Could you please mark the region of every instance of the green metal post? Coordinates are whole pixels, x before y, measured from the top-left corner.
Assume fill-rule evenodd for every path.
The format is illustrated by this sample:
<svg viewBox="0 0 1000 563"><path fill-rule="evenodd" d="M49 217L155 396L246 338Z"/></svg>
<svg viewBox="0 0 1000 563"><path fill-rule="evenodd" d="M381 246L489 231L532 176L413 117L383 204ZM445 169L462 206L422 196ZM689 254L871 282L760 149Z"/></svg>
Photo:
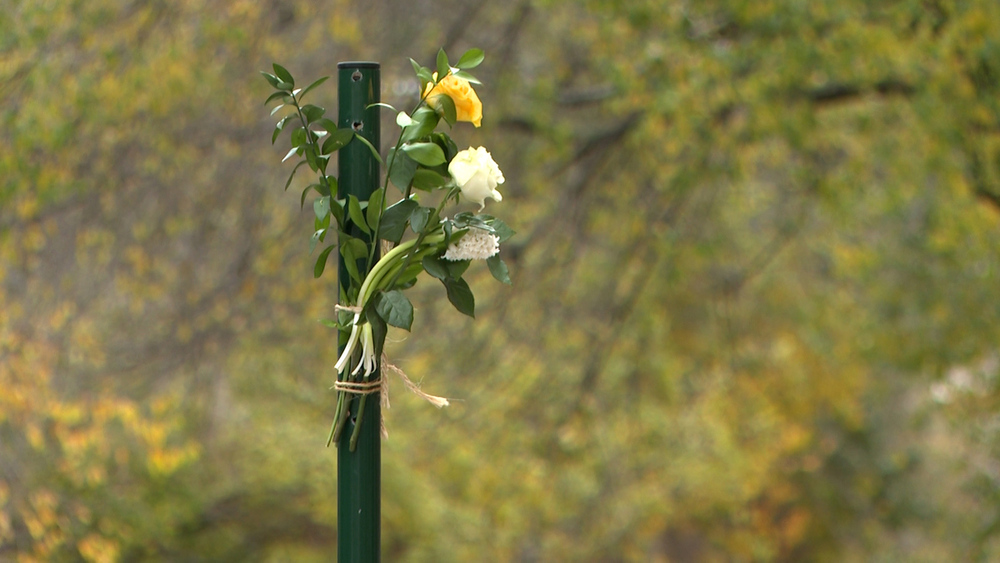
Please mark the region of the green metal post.
<svg viewBox="0 0 1000 563"><path fill-rule="evenodd" d="M338 442L338 559L340 563L367 563L380 561L380 407L378 394L367 397L356 450L350 451L349 443L354 430L360 396L351 396L349 418ZM380 101L380 66L373 62L340 62L338 66L338 95L339 99L338 128L350 128L367 139L377 149L380 145L380 107L371 105ZM339 151L338 198L345 198L350 194L366 202L379 186L380 167L369 148L359 141L353 141ZM339 283L346 286L350 279L341 255L339 262ZM376 244L356 226L350 235ZM370 380L378 379L381 375L377 370Z"/></svg>

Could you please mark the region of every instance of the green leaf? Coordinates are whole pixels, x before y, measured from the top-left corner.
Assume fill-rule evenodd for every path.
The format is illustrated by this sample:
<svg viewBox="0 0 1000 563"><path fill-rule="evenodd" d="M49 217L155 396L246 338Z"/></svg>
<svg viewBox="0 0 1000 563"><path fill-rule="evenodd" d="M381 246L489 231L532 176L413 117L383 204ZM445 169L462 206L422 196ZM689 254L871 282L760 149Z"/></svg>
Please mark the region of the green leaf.
<svg viewBox="0 0 1000 563"><path fill-rule="evenodd" d="M349 288L347 284L338 284L339 288L338 295L338 299L340 303L350 303L354 302L357 293L353 285ZM343 322L352 322L353 314L347 311L338 311L337 315L341 320ZM340 345L343 346L346 342L349 335L343 332L340 336Z"/></svg>
<svg viewBox="0 0 1000 563"><path fill-rule="evenodd" d="M411 330L413 319L413 306L407 297L399 290L391 290L380 294L376 304L376 311L383 320L389 325L404 329L408 331Z"/></svg>
<svg viewBox="0 0 1000 563"><path fill-rule="evenodd" d="M455 72L455 76L463 79L472 84L476 84L478 85L483 84L476 77L464 71L460 71L456 73Z"/></svg>
<svg viewBox="0 0 1000 563"><path fill-rule="evenodd" d="M293 146L289 151L283 158L281 162L285 162L287 160L292 156L301 150L297 147ZM304 163L307 161L301 161ZM287 188L287 183L286 185L286 190Z"/></svg>
<svg viewBox="0 0 1000 563"><path fill-rule="evenodd" d="M428 84L432 82L433 78L432 73L430 69L423 66L417 75L421 82L421 94L426 90Z"/></svg>
<svg viewBox="0 0 1000 563"><path fill-rule="evenodd" d="M459 280L468 268L472 260L450 261L446 260L445 262L447 266L449 277L455 280Z"/></svg>
<svg viewBox="0 0 1000 563"><path fill-rule="evenodd" d="M315 148L313 145L309 145L304 148L304 152L307 161L310 167L314 172L319 171L320 167L320 163L317 159Z"/></svg>
<svg viewBox="0 0 1000 563"><path fill-rule="evenodd" d="M354 132L349 129L337 129L330 132L330 134L323 144L321 149L322 155L331 154L345 146L354 138Z"/></svg>
<svg viewBox="0 0 1000 563"><path fill-rule="evenodd" d="M346 248L350 255L354 257L355 260L363 258L367 258L368 252L368 248L365 242L358 238L352 237L344 233L339 234L342 238L340 244L342 249Z"/></svg>
<svg viewBox="0 0 1000 563"><path fill-rule="evenodd" d="M325 176L326 184L320 183L316 184L317 188L317 192L324 196L331 195L335 194L337 190L337 179L332 176Z"/></svg>
<svg viewBox="0 0 1000 563"><path fill-rule="evenodd" d="M448 268L448 262L439 256L425 256L422 261L422 265L425 271L431 276L443 281L450 279L450 276Z"/></svg>
<svg viewBox="0 0 1000 563"><path fill-rule="evenodd" d="M265 78L272 87L277 88L281 81L275 76L271 74L264 71L259 71L261 75ZM286 92L281 92L282 96Z"/></svg>
<svg viewBox="0 0 1000 563"><path fill-rule="evenodd" d="M296 164L296 165L291 172L288 178L284 187L284 191L288 191L287 190L294 176L299 167L300 167L307 162L303 160ZM290 156L291 152L285 158L282 162ZM297 149L293 149L293 153L294 151Z"/></svg>
<svg viewBox="0 0 1000 563"><path fill-rule="evenodd" d="M432 81L432 74L430 69L422 66L410 57L410 61L416 76L420 81L420 91L423 92L427 84Z"/></svg>
<svg viewBox="0 0 1000 563"><path fill-rule="evenodd" d="M291 74L283 67L277 63L273 63L273 68L275 72L275 75L278 79L291 85L294 85L294 80Z"/></svg>
<svg viewBox="0 0 1000 563"><path fill-rule="evenodd" d="M263 105L266 105L272 101L276 99L282 98L283 104L288 102L289 104L290 100L284 100L288 93L282 91L278 91L271 94L265 101ZM272 114L273 116L273 111Z"/></svg>
<svg viewBox="0 0 1000 563"><path fill-rule="evenodd" d="M446 289L448 299L458 311L473 318L475 306L474 296L466 281L463 279L454 280L450 279L442 280Z"/></svg>
<svg viewBox="0 0 1000 563"><path fill-rule="evenodd" d="M378 162L384 166L384 163L376 148L372 145L370 141L361 135L355 133L354 138L360 141L368 147L371 152Z"/></svg>
<svg viewBox="0 0 1000 563"><path fill-rule="evenodd" d="M393 242L398 244L404 233L413 209L417 208L419 205L414 199L406 199L395 203L387 208L381 219L379 230L379 238Z"/></svg>
<svg viewBox="0 0 1000 563"><path fill-rule="evenodd" d="M447 163L450 162L458 152L457 146L451 138L451 137L444 133L432 133L430 136L430 140L440 146L444 152Z"/></svg>
<svg viewBox="0 0 1000 563"><path fill-rule="evenodd" d="M397 115L395 120L397 125L402 128L409 127L415 123L408 113L400 111Z"/></svg>
<svg viewBox="0 0 1000 563"><path fill-rule="evenodd" d="M454 102L450 96L443 94L435 96L437 103L436 109L450 126L454 126L457 120L457 111Z"/></svg>
<svg viewBox="0 0 1000 563"><path fill-rule="evenodd" d="M450 178L446 178L431 170L424 168L420 168L416 170L412 180L412 184L414 188L425 191L430 191L445 186L450 182Z"/></svg>
<svg viewBox="0 0 1000 563"><path fill-rule="evenodd" d="M493 230L494 234L499 238L499 242L503 243L517 233L506 224L506 223L499 219L494 219L488 223Z"/></svg>
<svg viewBox="0 0 1000 563"><path fill-rule="evenodd" d="M272 134L272 145L276 140L276 139L284 128L288 121L297 116L293 114L284 117L278 121Z"/></svg>
<svg viewBox="0 0 1000 563"><path fill-rule="evenodd" d="M378 102L376 103L370 104L364 109L369 109L375 107L384 107L394 112L398 112L398 110L393 106L387 103Z"/></svg>
<svg viewBox="0 0 1000 563"><path fill-rule="evenodd" d="M392 149L390 154L391 166L389 173L389 179L402 193L410 184L418 167L418 163L408 156L405 152Z"/></svg>
<svg viewBox="0 0 1000 563"><path fill-rule="evenodd" d="M316 188L320 184L311 184L305 188L302 192L300 200L300 211L304 206L304 200L309 191Z"/></svg>
<svg viewBox="0 0 1000 563"><path fill-rule="evenodd" d="M311 254L315 248L318 242L322 242L325 238L326 234L329 231L325 228L321 228L316 230L310 238L309 253Z"/></svg>
<svg viewBox="0 0 1000 563"><path fill-rule="evenodd" d="M276 106L271 110L270 115L272 116L283 108L286 105L283 103Z"/></svg>
<svg viewBox="0 0 1000 563"><path fill-rule="evenodd" d="M345 267L348 271L350 278L360 285L363 281L359 272L357 262L359 258L367 258L367 247L363 241L349 236L341 232L339 236L340 253L343 258Z"/></svg>
<svg viewBox="0 0 1000 563"><path fill-rule="evenodd" d="M426 166L435 166L446 163L444 153L440 147L434 143L420 142L422 143L414 143L403 145L402 150L415 161Z"/></svg>
<svg viewBox="0 0 1000 563"><path fill-rule="evenodd" d="M343 228L344 222L344 214L345 210L341 200L334 199L330 193L331 197L330 204L331 215L336 221L339 228ZM336 194L337 187L335 178L331 186L332 191Z"/></svg>
<svg viewBox="0 0 1000 563"><path fill-rule="evenodd" d="M464 211L456 214L452 217L452 221L456 226L460 227L464 227L468 226L469 221L475 217L473 213L468 211Z"/></svg>
<svg viewBox="0 0 1000 563"><path fill-rule="evenodd" d="M399 276L392 288L406 289L416 284L418 275L424 271L422 264L418 263L411 263Z"/></svg>
<svg viewBox="0 0 1000 563"><path fill-rule="evenodd" d="M317 198L314 202L314 212L317 219L322 220L330 213L330 202L331 198L328 196Z"/></svg>
<svg viewBox="0 0 1000 563"><path fill-rule="evenodd" d="M324 117L319 119L314 123L317 125L328 133L334 132L338 129L335 123L329 118Z"/></svg>
<svg viewBox="0 0 1000 563"><path fill-rule="evenodd" d="M460 58L455 66L460 69L465 69L474 68L482 63L484 59L484 52L480 49L474 48L466 51Z"/></svg>
<svg viewBox="0 0 1000 563"><path fill-rule="evenodd" d="M341 325L339 321L332 319L318 319L319 323L326 327L338 330L345 329L349 329L350 327L346 325Z"/></svg>
<svg viewBox="0 0 1000 563"><path fill-rule="evenodd" d="M417 207L412 212L409 219L411 227L416 234L423 232L434 209L427 207Z"/></svg>
<svg viewBox="0 0 1000 563"><path fill-rule="evenodd" d="M306 94L316 87L320 85L326 81L330 76L325 76L318 79L305 88L298 97L301 102L302 99Z"/></svg>
<svg viewBox="0 0 1000 563"><path fill-rule="evenodd" d="M439 81L447 76L450 71L450 65L446 53L442 47L438 52L436 58L436 67L438 79Z"/></svg>
<svg viewBox="0 0 1000 563"><path fill-rule="evenodd" d="M385 192L383 188L378 188L371 194L366 212L366 220L373 233L378 232L379 227L380 215L382 212L382 207Z"/></svg>
<svg viewBox="0 0 1000 563"><path fill-rule="evenodd" d="M307 143L308 137L307 131L304 127L299 127L292 131L291 138L291 143L293 147L299 147Z"/></svg>
<svg viewBox="0 0 1000 563"><path fill-rule="evenodd" d="M305 118L307 123L312 123L320 119L325 113L325 108L310 104L300 107L302 113Z"/></svg>
<svg viewBox="0 0 1000 563"><path fill-rule="evenodd" d="M328 245L320 254L315 264L314 269L314 278L319 278L322 274L324 272L327 260L330 253L337 245Z"/></svg>
<svg viewBox="0 0 1000 563"><path fill-rule="evenodd" d="M436 209L431 209L431 212L427 220L427 225L424 230L429 233L440 225L441 219Z"/></svg>
<svg viewBox="0 0 1000 563"><path fill-rule="evenodd" d="M348 195L348 211L351 222L367 234L371 233L366 222L364 214L361 208L360 203L357 197L353 195Z"/></svg>
<svg viewBox="0 0 1000 563"><path fill-rule="evenodd" d="M314 229L316 230L325 229L329 228L330 224L330 217L328 216L322 220L314 218Z"/></svg>
<svg viewBox="0 0 1000 563"><path fill-rule="evenodd" d="M452 221L449 220L442 223L442 229L444 233L445 237L445 246L449 245L461 237L454 238L453 239L454 235L452 227Z"/></svg>
<svg viewBox="0 0 1000 563"><path fill-rule="evenodd" d="M498 254L487 259L487 265L491 273L496 280L508 285L512 285L509 275L509 271L507 266L500 257Z"/></svg>
<svg viewBox="0 0 1000 563"><path fill-rule="evenodd" d="M439 122L439 117L435 110L426 106L422 106L413 113L412 117L414 124L404 130L402 138L402 143L407 143L421 138L433 132Z"/></svg>

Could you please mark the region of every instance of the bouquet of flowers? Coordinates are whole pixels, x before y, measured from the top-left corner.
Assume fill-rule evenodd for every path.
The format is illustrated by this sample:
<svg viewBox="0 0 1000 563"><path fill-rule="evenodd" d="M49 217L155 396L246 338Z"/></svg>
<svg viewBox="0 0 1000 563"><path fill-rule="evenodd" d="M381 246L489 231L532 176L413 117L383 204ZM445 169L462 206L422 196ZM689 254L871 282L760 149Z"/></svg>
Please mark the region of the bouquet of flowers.
<svg viewBox="0 0 1000 563"><path fill-rule="evenodd" d="M304 97L328 78L321 78L303 89L296 88L294 77L282 66L273 64L274 73L261 72L274 90L265 103L280 101L270 114L291 110L279 119L272 135L272 145L284 130L291 130L291 148L283 159L300 158L285 184L286 191L299 167L308 166L318 179L303 190L301 204L314 191L315 231L310 240L310 252L332 232L336 234L336 244L329 244L319 255L314 267L314 277L321 277L331 251L338 247L350 279L341 284L337 319L324 322L340 331L343 349L336 363L338 404L328 443L338 441L349 414L348 395L361 395L351 446L354 450L367 396L381 389L380 379L371 380L384 360L383 347L389 325L410 331L415 310L405 293L424 272L443 283L447 298L459 312L474 316L474 296L463 276L472 260L485 260L493 278L510 285L509 270L499 255L500 245L515 233L501 220L484 212L486 200L502 201L498 188L505 180L499 167L485 147L458 150L447 132L438 130L442 121L451 127L462 121L480 127L483 107L472 85L481 83L467 71L481 64L485 54L477 48L466 51L453 66L443 48L438 52L434 71L410 59L422 92L412 111L399 111L387 104L377 104L393 111L400 131L397 141L384 159L366 138L349 128L338 128L321 107L303 103ZM336 178L328 173L327 167L331 154L353 142L365 143L385 169L384 183L365 202L352 195L338 199ZM478 205L478 210L448 214L449 208L464 199ZM389 183L399 189L399 199L390 205ZM420 394L440 407L448 403L443 398ZM350 234L359 230L370 238L371 244ZM379 240L387 251L376 261ZM437 205L423 205L422 199L437 199ZM402 375L412 390L416 388Z"/></svg>

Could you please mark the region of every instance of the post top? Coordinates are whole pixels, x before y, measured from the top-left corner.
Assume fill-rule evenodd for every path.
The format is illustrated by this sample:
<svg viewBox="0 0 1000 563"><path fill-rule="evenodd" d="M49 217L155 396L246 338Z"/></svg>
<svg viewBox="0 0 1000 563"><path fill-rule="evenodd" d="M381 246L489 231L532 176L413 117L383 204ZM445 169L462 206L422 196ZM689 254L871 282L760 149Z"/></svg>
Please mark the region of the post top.
<svg viewBox="0 0 1000 563"><path fill-rule="evenodd" d="M337 66L340 69L354 68L363 69L379 69L381 64L377 62L367 61L348 61L346 62L339 62Z"/></svg>

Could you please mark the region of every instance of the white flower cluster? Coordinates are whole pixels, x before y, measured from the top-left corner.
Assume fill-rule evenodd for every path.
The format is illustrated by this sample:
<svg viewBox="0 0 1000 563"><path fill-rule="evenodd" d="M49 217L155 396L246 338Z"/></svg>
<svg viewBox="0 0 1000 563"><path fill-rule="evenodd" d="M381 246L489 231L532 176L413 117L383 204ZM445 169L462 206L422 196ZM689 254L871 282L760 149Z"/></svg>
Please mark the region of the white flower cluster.
<svg viewBox="0 0 1000 563"><path fill-rule="evenodd" d="M471 228L464 236L455 243L450 244L443 257L448 260L455 261L478 259L487 259L499 253L499 238L495 235L481 229Z"/></svg>

